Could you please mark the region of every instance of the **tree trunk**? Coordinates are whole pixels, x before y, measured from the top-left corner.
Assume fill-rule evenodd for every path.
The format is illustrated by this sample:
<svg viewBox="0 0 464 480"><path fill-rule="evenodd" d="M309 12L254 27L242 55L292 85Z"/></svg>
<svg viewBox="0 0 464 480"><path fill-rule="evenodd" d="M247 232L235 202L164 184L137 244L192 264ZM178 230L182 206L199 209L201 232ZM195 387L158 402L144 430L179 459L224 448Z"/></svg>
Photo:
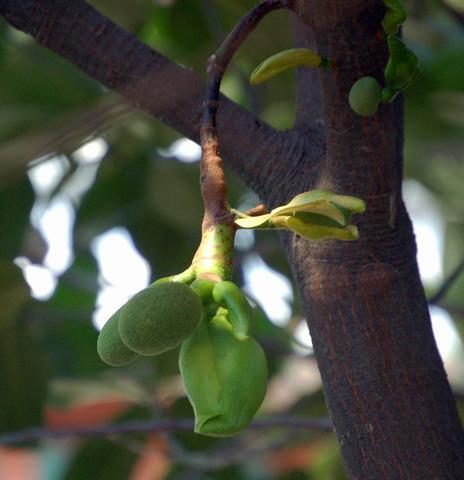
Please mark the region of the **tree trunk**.
<svg viewBox="0 0 464 480"><path fill-rule="evenodd" d="M464 437L454 401L433 336L427 305L417 269L415 243L410 222L401 197L402 167L402 100L398 99L391 105L382 105L375 117L363 118L351 112L347 100L350 87L360 77L373 74L381 83L388 54L385 43L378 34L385 7L380 0L297 0L293 22L295 44L314 45L319 52L332 60L332 68L321 72L300 71L297 77L297 116L294 130L277 132L226 100L221 101L219 128L222 150L229 165L272 207L309 188L324 188L361 197L367 201L368 211L357 219L361 238L353 243L330 241L320 243L310 242L289 234L282 236L305 307L329 409L351 480L408 479L464 479ZM197 139L202 98L201 85L193 73L174 65L113 24L81 0L0 0L0 14L15 26L33 35L39 42L68 59L110 88L117 90L139 106L192 138Z"/></svg>
<svg viewBox="0 0 464 480"><path fill-rule="evenodd" d="M327 139L325 155L319 164L316 175L308 175L299 186L292 185L293 193L308 187L326 187L336 191L360 196L367 201L367 213L359 218L360 240L353 243L331 241L319 243L308 242L296 237L287 237L286 245L297 283L302 295L328 405L350 478L362 480L395 479L464 479L464 437L453 398L434 339L427 305L416 265L416 247L410 221L401 197L402 163L402 99L396 100L392 106L382 106L374 118L363 118L351 113L347 100L350 87L361 76L372 75L382 82L387 56L385 45L376 35L384 10L380 2L373 1L317 2L302 7L306 18L314 19L312 28L318 51L334 61L334 68L320 75L324 109L323 115ZM298 24L299 36L305 29Z"/></svg>

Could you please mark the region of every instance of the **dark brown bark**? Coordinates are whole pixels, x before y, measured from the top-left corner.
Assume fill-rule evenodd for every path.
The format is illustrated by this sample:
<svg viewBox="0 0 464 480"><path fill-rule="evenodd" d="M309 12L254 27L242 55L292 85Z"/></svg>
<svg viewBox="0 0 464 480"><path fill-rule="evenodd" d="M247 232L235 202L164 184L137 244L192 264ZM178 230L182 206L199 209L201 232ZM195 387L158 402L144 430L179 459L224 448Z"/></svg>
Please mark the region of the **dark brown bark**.
<svg viewBox="0 0 464 480"><path fill-rule="evenodd" d="M353 243L331 241L316 243L285 234L285 243L306 310L330 412L350 477L358 480L399 479L464 479L464 437L452 395L433 337L427 306L417 269L414 236L401 197L402 163L402 103L400 98L392 105L382 105L376 117L362 118L350 111L347 100L349 90L356 78L374 74L380 81L387 56L385 44L377 34L384 7L379 0L296 0L295 40L301 44L314 42L319 52L333 61L333 68L316 76L301 72L298 78L299 106L295 130L277 133L228 101L221 103L218 126L224 157L271 207L308 188L321 187L360 196L366 200L369 211L358 220L362 239ZM41 43L67 58L98 80L124 94L138 105L192 138L198 138L203 87L193 74L172 64L105 19L82 1L34 0L0 0L0 11L11 23L35 36ZM304 97L304 85L320 75L320 89L308 88L310 100ZM167 86L174 83L175 93Z"/></svg>
<svg viewBox="0 0 464 480"><path fill-rule="evenodd" d="M350 87L360 76L373 75L382 81L382 71L387 59L385 45L376 34L383 11L382 2L313 2L308 9L319 53L333 60L335 68L321 74L327 142L326 155L319 169L318 177L311 186L323 186L338 191L360 195L367 201L368 212L359 219L361 240L355 243L326 242L313 244L291 237L288 245L295 276L302 292L327 400L346 464L351 479L464 479L464 438L450 388L434 341L426 302L417 269L415 244L410 222L401 199L402 161L402 122L401 99L391 106L382 106L376 117L364 119L351 112L346 101Z"/></svg>

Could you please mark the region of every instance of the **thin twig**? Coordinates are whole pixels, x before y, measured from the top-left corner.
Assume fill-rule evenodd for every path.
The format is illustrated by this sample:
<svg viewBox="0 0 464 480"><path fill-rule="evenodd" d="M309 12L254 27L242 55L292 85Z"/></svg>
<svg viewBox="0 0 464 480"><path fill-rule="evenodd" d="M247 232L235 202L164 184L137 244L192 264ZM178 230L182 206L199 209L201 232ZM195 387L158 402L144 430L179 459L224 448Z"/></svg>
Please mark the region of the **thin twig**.
<svg viewBox="0 0 464 480"><path fill-rule="evenodd" d="M129 421L116 424L86 427L72 427L64 429L53 429L38 427L0 435L0 445L18 444L45 439L61 439L70 437L81 438L98 438L142 433L149 434L174 431L181 432L193 432L194 420L182 418L174 418L149 421ZM332 424L328 418L305 418L289 416L280 416L255 420L248 428L248 430L263 431L274 429L289 429L297 431L309 431L313 430L326 431L332 431Z"/></svg>
<svg viewBox="0 0 464 480"><path fill-rule="evenodd" d="M226 33L218 14L215 2L211 0L202 0L201 4L203 9L204 15L210 31L218 43L223 39ZM250 109L253 114L258 115L260 114L260 108L259 101L257 97L257 90L253 88L249 82L248 77L240 66L234 65L232 69L237 75L243 89L250 103Z"/></svg>
<svg viewBox="0 0 464 480"><path fill-rule="evenodd" d="M203 228L205 230L218 222L218 218L224 219L229 213L229 209L227 201L227 189L223 169L223 161L219 152L219 142L216 123L216 116L219 104L220 92L220 87L223 75L231 59L239 47L247 37L256 27L265 15L274 10L285 8L290 10L293 6L295 0L266 0L258 5L245 15L214 54L208 59L207 70L208 77L207 86L207 92L201 129L202 160L200 166L201 174L200 178L205 209ZM228 220L232 223L232 217Z"/></svg>
<svg viewBox="0 0 464 480"><path fill-rule="evenodd" d="M460 276L464 271L464 256L461 261L451 273L444 281L442 285L439 289L429 300L429 304L435 305L441 302L451 288Z"/></svg>

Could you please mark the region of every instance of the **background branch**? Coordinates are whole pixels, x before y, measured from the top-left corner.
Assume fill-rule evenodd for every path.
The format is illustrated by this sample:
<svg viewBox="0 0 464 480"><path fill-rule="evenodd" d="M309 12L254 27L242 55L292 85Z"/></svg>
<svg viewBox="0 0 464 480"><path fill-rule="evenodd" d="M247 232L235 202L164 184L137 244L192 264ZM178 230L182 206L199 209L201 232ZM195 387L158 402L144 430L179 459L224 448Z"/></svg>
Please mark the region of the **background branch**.
<svg viewBox="0 0 464 480"><path fill-rule="evenodd" d="M82 438L91 438L108 437L116 435L125 435L137 433L156 433L172 431L192 432L194 425L193 420L182 418L175 418L151 421L128 421L113 425L107 425L87 427L78 427L62 429L50 429L38 427L15 432L0 434L0 445L19 444L44 439L60 439L69 437ZM275 429L288 429L298 431L309 431L313 430L332 431L332 426L330 420L326 418L304 418L288 416L282 416L255 420L247 429L257 431Z"/></svg>
<svg viewBox="0 0 464 480"><path fill-rule="evenodd" d="M42 45L52 50L107 87L125 96L135 105L193 140L198 141L204 85L192 71L177 65L142 43L133 35L123 30L82 0L67 2L56 0L17 0L13 2L2 0L0 4L0 12L10 24L22 31L31 35ZM270 162L269 154L274 143L285 144L285 134L280 134L257 118L224 97L221 101L221 113L218 120L224 156L233 169L240 172L241 177L249 184L253 184L256 174L256 162Z"/></svg>
<svg viewBox="0 0 464 480"><path fill-rule="evenodd" d="M440 303L455 283L464 270L464 257L460 262L447 278L444 281L442 285L439 289L429 300L429 304L436 304Z"/></svg>
<svg viewBox="0 0 464 480"><path fill-rule="evenodd" d="M462 26L464 26L464 13L463 13L459 10L450 4L445 0L441 0L441 4L444 9Z"/></svg>

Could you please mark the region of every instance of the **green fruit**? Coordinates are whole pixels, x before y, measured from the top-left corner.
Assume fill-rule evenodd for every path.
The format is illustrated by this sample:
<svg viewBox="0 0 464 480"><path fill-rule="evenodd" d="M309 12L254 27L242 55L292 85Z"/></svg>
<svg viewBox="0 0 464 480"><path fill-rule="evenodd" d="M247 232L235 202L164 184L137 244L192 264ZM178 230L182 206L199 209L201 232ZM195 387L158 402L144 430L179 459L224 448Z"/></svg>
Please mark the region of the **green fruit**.
<svg viewBox="0 0 464 480"><path fill-rule="evenodd" d="M189 336L198 324L202 315L202 308L200 300L190 287L184 284L175 282L155 284L143 290L134 296L122 309L119 324L119 332L124 343L132 350L142 355L156 355L176 347L181 344L183 340Z"/></svg>
<svg viewBox="0 0 464 480"><path fill-rule="evenodd" d="M138 354L128 348L123 342L119 333L119 329L120 313L122 309L119 309L107 322L102 329L98 337L97 344L97 351L101 359L106 363L112 366L122 366L130 363L138 357Z"/></svg>
<svg viewBox="0 0 464 480"><path fill-rule="evenodd" d="M231 326L224 315L218 315L209 322L204 320L187 340L181 346L179 364L184 385L195 414L195 433L220 437L233 435L241 431L251 422L265 395L268 372L265 355L259 344L250 336L243 340L237 339L232 332Z"/></svg>
<svg viewBox="0 0 464 480"><path fill-rule="evenodd" d="M368 76L359 79L352 85L349 95L349 103L353 111L359 115L368 117L372 116L376 113L380 101L382 88L378 81L375 78Z"/></svg>

